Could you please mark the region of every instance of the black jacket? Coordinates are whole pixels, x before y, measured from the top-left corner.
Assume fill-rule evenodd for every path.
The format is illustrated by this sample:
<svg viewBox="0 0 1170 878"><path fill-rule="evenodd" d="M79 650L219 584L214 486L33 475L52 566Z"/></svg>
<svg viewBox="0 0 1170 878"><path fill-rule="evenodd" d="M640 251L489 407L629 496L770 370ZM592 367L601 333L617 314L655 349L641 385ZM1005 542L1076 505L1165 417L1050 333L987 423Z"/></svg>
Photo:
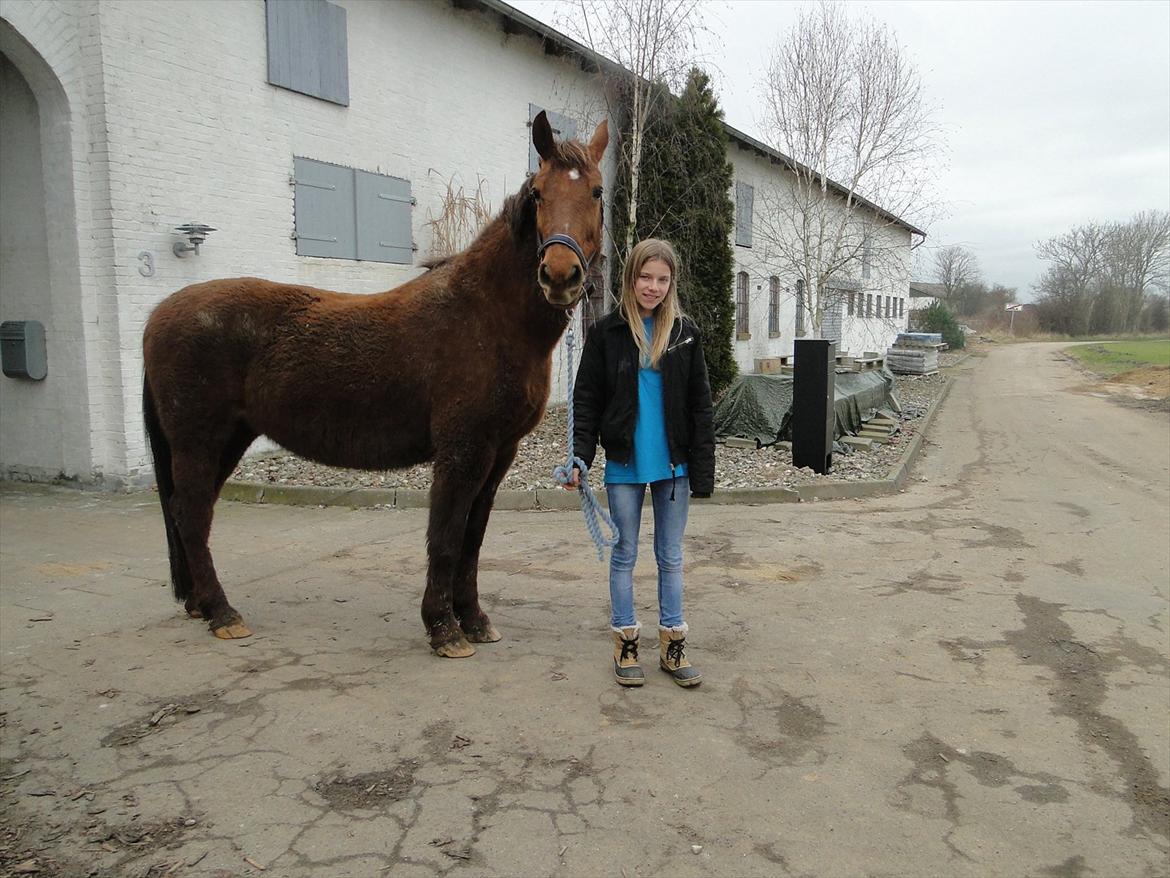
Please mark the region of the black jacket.
<svg viewBox="0 0 1170 878"><path fill-rule="evenodd" d="M639 353L628 325L617 309L600 320L589 333L576 379L574 394L574 453L591 468L599 439L609 459L625 463L631 459L638 406ZM709 497L714 487L714 453L713 408L707 371L697 327L687 318L673 325L670 343L659 364L663 379L664 414L671 464L687 464L692 496Z"/></svg>

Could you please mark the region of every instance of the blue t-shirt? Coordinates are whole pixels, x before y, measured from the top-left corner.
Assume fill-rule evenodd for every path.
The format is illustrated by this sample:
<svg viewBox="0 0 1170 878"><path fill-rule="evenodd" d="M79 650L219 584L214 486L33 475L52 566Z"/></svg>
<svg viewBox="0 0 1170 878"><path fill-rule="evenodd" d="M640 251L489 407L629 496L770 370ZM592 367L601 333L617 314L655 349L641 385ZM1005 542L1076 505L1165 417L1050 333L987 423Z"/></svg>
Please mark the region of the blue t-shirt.
<svg viewBox="0 0 1170 878"><path fill-rule="evenodd" d="M604 482L612 484L644 484L687 474L685 464L677 465L672 472L665 423L662 372L645 366L639 369L638 382L638 410L630 462L623 463L606 458ZM653 334L653 318L642 318L646 340L651 341Z"/></svg>

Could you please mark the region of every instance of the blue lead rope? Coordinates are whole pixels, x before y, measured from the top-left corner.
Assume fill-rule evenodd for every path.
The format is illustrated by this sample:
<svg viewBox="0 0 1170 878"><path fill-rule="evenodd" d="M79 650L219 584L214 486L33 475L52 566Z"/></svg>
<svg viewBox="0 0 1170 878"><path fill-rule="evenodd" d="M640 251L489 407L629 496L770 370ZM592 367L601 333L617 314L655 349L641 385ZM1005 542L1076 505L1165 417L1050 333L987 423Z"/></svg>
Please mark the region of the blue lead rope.
<svg viewBox="0 0 1170 878"><path fill-rule="evenodd" d="M604 550L614 546L618 542L619 532L611 517L601 507L588 483L589 470L582 459L573 455L574 439L574 366L573 362L574 330L570 324L566 338L567 369L568 373L567 410L567 454L566 463L555 468L552 474L560 485L569 484L574 466L580 470L579 487L580 502L586 526L596 546L599 560L604 560ZM603 535L600 522L604 522L612 534L608 537Z"/></svg>

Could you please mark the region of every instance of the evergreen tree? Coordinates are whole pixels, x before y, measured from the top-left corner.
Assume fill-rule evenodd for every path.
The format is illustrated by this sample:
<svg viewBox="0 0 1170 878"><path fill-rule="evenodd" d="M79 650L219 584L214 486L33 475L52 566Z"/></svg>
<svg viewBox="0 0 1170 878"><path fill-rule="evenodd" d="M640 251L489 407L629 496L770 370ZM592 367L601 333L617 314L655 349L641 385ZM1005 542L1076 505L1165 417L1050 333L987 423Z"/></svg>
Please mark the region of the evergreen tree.
<svg viewBox="0 0 1170 878"><path fill-rule="evenodd" d="M679 99L658 101L646 128L635 240L653 237L666 239L674 245L681 262L678 283L682 307L700 327L712 390L717 396L738 374L733 354L734 301L732 297L733 255L730 240L734 210L730 195L734 172L727 158L728 140L721 113L707 75L693 68ZM619 180L614 202L614 217L625 217L627 180ZM615 259L615 289L620 289L621 271L626 253ZM624 241L625 226L615 219L615 240Z"/></svg>
<svg viewBox="0 0 1170 878"><path fill-rule="evenodd" d="M922 311L918 321L921 331L940 333L944 342L953 350L965 348L965 336L951 312L943 302L937 301Z"/></svg>

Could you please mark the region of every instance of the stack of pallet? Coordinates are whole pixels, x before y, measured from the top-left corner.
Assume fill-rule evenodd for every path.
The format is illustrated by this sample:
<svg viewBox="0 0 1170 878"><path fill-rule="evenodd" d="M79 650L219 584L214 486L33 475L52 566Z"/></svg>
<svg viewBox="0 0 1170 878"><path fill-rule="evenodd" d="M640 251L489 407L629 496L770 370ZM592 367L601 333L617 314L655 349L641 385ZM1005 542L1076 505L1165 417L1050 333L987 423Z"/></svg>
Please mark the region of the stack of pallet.
<svg viewBox="0 0 1170 878"><path fill-rule="evenodd" d="M887 444L895 432L901 428L897 420L878 415L863 424L856 437L852 436L843 436L840 441L844 444L852 446L856 450L872 450L875 446Z"/></svg>
<svg viewBox="0 0 1170 878"><path fill-rule="evenodd" d="M900 333L892 346L887 352L886 361L890 371L899 374L928 375L938 371L938 354L948 346L942 342L941 334L933 333Z"/></svg>
<svg viewBox="0 0 1170 878"><path fill-rule="evenodd" d="M860 357L847 354L838 354L835 358L835 367L838 372L845 371L861 372L872 370L882 370L886 360L877 352L864 352Z"/></svg>

